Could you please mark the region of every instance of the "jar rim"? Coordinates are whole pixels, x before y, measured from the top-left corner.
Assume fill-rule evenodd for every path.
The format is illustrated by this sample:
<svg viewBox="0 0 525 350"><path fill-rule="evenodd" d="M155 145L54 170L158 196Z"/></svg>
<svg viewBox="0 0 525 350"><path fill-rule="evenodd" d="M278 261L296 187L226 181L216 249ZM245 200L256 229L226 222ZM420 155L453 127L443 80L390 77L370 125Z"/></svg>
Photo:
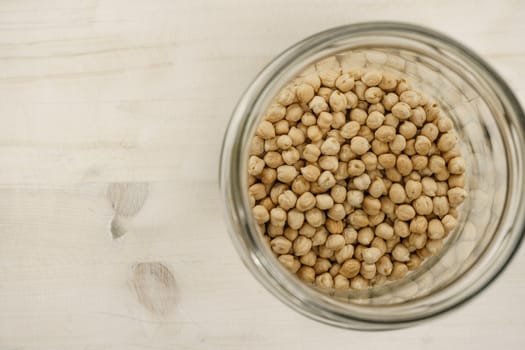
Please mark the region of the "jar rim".
<svg viewBox="0 0 525 350"><path fill-rule="evenodd" d="M249 214L248 195L242 190L248 187L245 172L247 160L243 145L258 119L262 109L284 84L299 73L299 68L290 68L298 61L302 70L309 63L341 51L335 47L343 41L355 41L366 36L380 36L384 38L402 38L416 44L447 49L492 87L492 93L497 96L506 114L517 126L517 138L524 144L525 115L517 99L503 79L481 58L471 50L448 36L421 26L397 22L367 22L338 27L315 34L288 48L263 69L250 85L236 106L227 128L222 146L219 179L230 236L244 264L262 285L286 304L306 316L328 324L346 328L371 329L388 329L404 327L446 312L470 300L488 286L508 264L518 249L525 233L525 205L521 200L514 209L519 214L513 227L509 228L504 242L491 256L493 264L476 283L472 283L453 295L442 295L434 301L438 303L430 310L417 302L409 306L411 310L388 318L378 317L377 309L365 312L362 305L344 305L332 298L325 296L300 282L277 265L277 258L267 256L262 249L256 249L262 240ZM387 308L396 311L394 306L381 306L382 311ZM518 185L525 189L525 176ZM520 166L520 160L514 166ZM367 305L368 310L374 306Z"/></svg>

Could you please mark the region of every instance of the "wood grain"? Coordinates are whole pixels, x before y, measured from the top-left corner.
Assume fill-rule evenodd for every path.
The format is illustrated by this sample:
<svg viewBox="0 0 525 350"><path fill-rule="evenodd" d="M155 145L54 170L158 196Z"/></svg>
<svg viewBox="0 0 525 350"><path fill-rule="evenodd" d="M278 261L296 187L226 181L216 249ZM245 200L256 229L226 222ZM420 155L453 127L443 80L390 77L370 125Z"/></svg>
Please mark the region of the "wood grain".
<svg viewBox="0 0 525 350"><path fill-rule="evenodd" d="M507 271L484 293L462 309L419 327L394 332L372 333L345 331L320 324L294 313L264 290L242 265L231 244L225 228L217 182L219 150L226 124L238 98L260 69L276 54L300 39L333 26L369 20L398 20L423 24L448 33L483 55L507 80L521 100L525 102L525 48L520 44L525 33L525 2L518 0L487 1L415 0L246 1L98 0L1 0L0 13L0 160L3 166L0 175L0 350L58 349L110 350L123 349L301 349L308 348L425 349L459 348L464 349L521 348L525 341L525 250L521 250Z"/></svg>

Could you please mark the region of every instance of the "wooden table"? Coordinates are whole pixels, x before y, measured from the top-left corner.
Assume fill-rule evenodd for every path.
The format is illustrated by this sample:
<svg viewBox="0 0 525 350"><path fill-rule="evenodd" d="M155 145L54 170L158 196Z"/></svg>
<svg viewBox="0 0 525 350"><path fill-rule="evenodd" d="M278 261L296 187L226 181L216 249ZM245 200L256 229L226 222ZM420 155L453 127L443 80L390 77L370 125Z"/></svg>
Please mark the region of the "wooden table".
<svg viewBox="0 0 525 350"><path fill-rule="evenodd" d="M525 3L519 0L483 1L431 0L275 1L77 0L1 0L0 5L0 241L0 350L55 349L112 350L121 349L422 349L521 349L525 341L525 249L521 250L505 273L484 293L462 309L415 328L393 332L369 333L341 330L312 321L287 308L261 287L242 265L226 233L217 181L219 151L223 133L234 105L253 77L279 52L304 37L333 26L368 20L397 20L423 24L452 35L482 54L506 79L525 104Z"/></svg>

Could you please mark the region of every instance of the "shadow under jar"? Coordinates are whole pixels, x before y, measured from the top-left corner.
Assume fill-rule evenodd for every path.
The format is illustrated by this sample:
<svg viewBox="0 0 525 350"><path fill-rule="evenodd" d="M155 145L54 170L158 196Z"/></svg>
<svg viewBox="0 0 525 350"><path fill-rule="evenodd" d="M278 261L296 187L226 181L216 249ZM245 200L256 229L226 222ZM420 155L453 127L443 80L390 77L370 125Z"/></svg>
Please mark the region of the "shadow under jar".
<svg viewBox="0 0 525 350"><path fill-rule="evenodd" d="M408 326L450 310L469 300L485 288L499 275L518 248L522 239L525 217L525 206L521 198L525 188L524 165L525 144L524 131L525 116L517 100L505 82L475 53L452 39L428 29L407 24L378 22L345 26L322 32L304 40L284 52L266 67L250 86L236 107L225 136L222 152L220 179L231 237L243 261L256 278L273 294L292 308L316 320L340 327L370 330L390 329ZM469 195L459 211L458 225L447 239L439 255L427 259L421 266L401 280L362 291L321 290L305 284L282 266L265 243L252 216L248 198L247 169L249 145L264 112L278 91L309 66L331 55L354 67L372 68L399 73L412 83L414 89L434 98L454 121L462 154L466 161L466 189Z"/></svg>

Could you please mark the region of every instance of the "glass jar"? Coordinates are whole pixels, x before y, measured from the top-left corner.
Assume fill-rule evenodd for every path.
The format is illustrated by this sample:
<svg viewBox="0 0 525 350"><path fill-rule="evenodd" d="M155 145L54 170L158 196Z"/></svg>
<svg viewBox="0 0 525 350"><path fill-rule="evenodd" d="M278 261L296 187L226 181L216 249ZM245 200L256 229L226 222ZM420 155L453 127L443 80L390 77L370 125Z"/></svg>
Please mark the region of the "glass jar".
<svg viewBox="0 0 525 350"><path fill-rule="evenodd" d="M255 79L237 105L225 135L220 170L220 181L231 237L244 263L262 285L290 307L314 319L340 327L371 330L398 328L414 324L452 309L466 302L488 286L504 269L518 248L523 236L525 209L522 197L524 190L524 113L512 91L497 73L472 51L449 37L422 27L406 24L381 22L350 25L329 30L310 37L291 47L270 63ZM247 161L250 141L263 113L276 93L301 72L314 63L329 56L335 56L342 62L360 67L375 67L383 70L399 72L408 77L415 89L435 98L454 121L459 136L462 153L466 160L466 186L469 196L461 208L457 227L447 240L440 254L426 260L424 264L401 280L363 291L324 291L305 284L283 268L267 246L252 217L247 190Z"/></svg>

